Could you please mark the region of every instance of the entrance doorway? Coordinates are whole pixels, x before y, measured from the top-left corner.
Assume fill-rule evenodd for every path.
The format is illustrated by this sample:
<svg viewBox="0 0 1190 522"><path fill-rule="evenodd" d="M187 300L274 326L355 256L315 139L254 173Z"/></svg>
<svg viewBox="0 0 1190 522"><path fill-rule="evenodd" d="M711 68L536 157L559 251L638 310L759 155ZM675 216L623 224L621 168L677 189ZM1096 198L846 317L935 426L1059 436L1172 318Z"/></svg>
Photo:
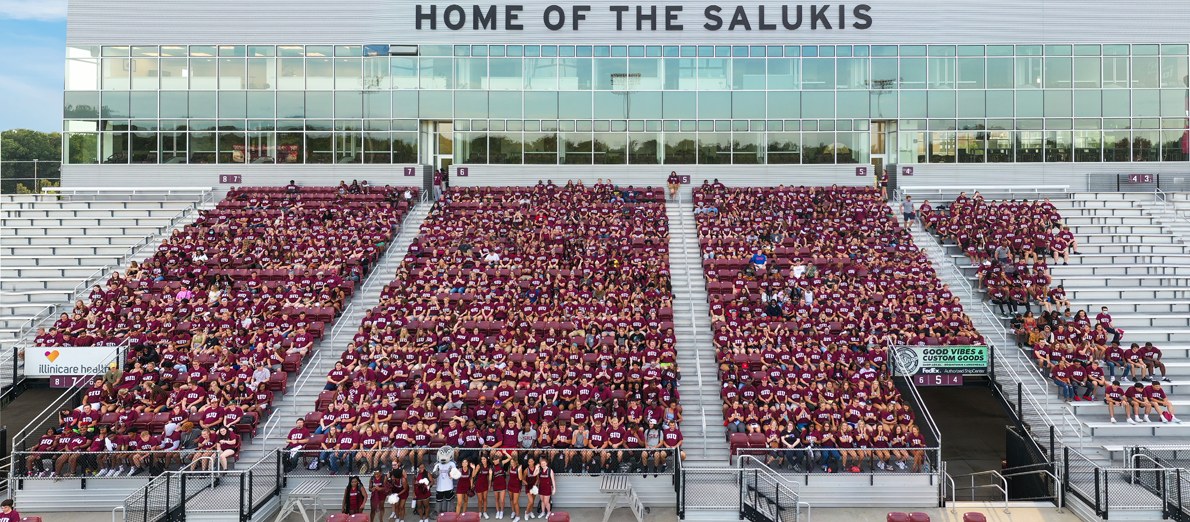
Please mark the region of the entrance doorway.
<svg viewBox="0 0 1190 522"><path fill-rule="evenodd" d="M442 169L448 169L453 163L453 122L447 121L422 121L421 126L421 132L420 163L431 165L435 170Z"/></svg>

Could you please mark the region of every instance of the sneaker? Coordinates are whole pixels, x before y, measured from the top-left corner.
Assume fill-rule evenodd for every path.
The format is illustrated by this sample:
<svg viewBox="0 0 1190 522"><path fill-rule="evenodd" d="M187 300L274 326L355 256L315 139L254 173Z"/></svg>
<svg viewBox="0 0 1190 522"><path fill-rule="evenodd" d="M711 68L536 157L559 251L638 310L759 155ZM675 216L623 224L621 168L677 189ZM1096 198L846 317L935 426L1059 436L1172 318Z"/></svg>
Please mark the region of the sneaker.
<svg viewBox="0 0 1190 522"><path fill-rule="evenodd" d="M116 477L123 473L126 469L125 465L120 465L115 472L114 472L109 476Z"/></svg>
<svg viewBox="0 0 1190 522"><path fill-rule="evenodd" d="M1150 423L1148 422L1152 422L1148 414L1146 414L1143 419L1143 422Z"/></svg>
<svg viewBox="0 0 1190 522"><path fill-rule="evenodd" d="M903 470L908 469L906 465L903 461L899 461L895 463L900 470Z"/></svg>
<svg viewBox="0 0 1190 522"><path fill-rule="evenodd" d="M883 461L880 461L878 460L875 465L876 465L877 469L882 470L886 469L885 468Z"/></svg>
<svg viewBox="0 0 1190 522"><path fill-rule="evenodd" d="M1095 399L1093 395L1084 395L1083 398L1083 400L1089 401L1093 402Z"/></svg>
<svg viewBox="0 0 1190 522"><path fill-rule="evenodd" d="M1073 402L1077 402L1081 400L1081 399L1078 395L1071 397L1069 400Z"/></svg>
<svg viewBox="0 0 1190 522"><path fill-rule="evenodd" d="M486 512L483 513L483 518L485 519L489 519L490 517L488 513Z"/></svg>
<svg viewBox="0 0 1190 522"><path fill-rule="evenodd" d="M1110 420L1111 423L1113 424L1117 423L1117 421L1115 417L1111 417Z"/></svg>
<svg viewBox="0 0 1190 522"><path fill-rule="evenodd" d="M1169 423L1169 421L1165 416L1161 416L1160 419L1162 423Z"/></svg>
<svg viewBox="0 0 1190 522"><path fill-rule="evenodd" d="M1163 376L1161 379L1162 382L1170 382L1172 381L1168 378Z"/></svg>
<svg viewBox="0 0 1190 522"><path fill-rule="evenodd" d="M1141 419L1140 415L1135 415L1134 418L1137 424L1138 423L1143 422L1142 417Z"/></svg>
<svg viewBox="0 0 1190 522"><path fill-rule="evenodd" d="M503 513L502 511L498 511L495 518L498 520L503 518Z"/></svg>
<svg viewBox="0 0 1190 522"><path fill-rule="evenodd" d="M1180 424L1182 421L1176 417L1172 417L1171 420L1175 423Z"/></svg>
<svg viewBox="0 0 1190 522"><path fill-rule="evenodd" d="M520 522L520 517L516 516L514 516L512 520L512 522Z"/></svg>

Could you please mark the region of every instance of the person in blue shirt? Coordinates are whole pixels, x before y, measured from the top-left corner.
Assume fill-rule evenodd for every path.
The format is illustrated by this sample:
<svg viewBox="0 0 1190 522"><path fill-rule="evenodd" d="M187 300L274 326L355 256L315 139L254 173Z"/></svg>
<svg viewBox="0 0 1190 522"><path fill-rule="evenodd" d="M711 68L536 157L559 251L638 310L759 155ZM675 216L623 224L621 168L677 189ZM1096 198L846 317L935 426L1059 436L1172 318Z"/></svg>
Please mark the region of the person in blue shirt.
<svg viewBox="0 0 1190 522"><path fill-rule="evenodd" d="M758 251L751 257L750 262L754 268L757 273L761 273L764 271L767 261L767 257L762 251Z"/></svg>

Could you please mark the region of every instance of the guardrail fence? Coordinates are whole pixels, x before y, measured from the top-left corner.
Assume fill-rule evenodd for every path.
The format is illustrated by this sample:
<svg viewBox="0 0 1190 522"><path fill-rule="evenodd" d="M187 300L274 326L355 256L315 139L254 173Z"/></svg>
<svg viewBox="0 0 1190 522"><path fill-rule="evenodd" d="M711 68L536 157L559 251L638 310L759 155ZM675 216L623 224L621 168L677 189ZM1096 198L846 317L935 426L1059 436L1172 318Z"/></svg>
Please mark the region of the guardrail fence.
<svg viewBox="0 0 1190 522"><path fill-rule="evenodd" d="M162 473L138 491L127 498L124 503L125 521L130 522L179 522L185 520L187 514L206 513L216 513L228 520L243 522L250 520L271 501L280 496L284 481L281 450L268 453L245 470L183 471L174 471Z"/></svg>

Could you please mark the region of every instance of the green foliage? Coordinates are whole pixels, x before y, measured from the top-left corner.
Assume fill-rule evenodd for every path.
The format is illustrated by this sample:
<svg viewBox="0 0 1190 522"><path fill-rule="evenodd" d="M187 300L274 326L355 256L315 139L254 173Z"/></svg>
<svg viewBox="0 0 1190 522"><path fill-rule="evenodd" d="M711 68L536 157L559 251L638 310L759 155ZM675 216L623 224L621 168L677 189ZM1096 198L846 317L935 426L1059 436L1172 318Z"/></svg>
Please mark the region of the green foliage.
<svg viewBox="0 0 1190 522"><path fill-rule="evenodd" d="M40 191L41 187L56 186L60 183L60 166L62 138L60 132L48 133L24 129L14 129L0 133L0 188L0 192L5 193Z"/></svg>

